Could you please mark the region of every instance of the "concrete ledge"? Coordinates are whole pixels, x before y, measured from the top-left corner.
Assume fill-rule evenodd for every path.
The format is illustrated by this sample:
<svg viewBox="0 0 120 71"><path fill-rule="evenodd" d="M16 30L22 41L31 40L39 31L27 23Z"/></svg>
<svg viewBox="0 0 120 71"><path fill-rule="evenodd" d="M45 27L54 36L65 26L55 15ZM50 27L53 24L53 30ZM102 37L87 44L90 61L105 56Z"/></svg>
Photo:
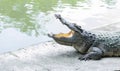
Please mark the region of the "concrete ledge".
<svg viewBox="0 0 120 71"><path fill-rule="evenodd" d="M46 42L44 43L40 43L39 45L35 45L30 47L21 49L17 51L5 53L5 54L0 55L0 71L109 71L120 70L120 60L119 56L118 58L113 57L109 58L104 58L101 60L96 61L94 60L86 61L82 61L78 60L78 58L80 55L80 54L76 52L74 48L60 45L55 43L56 42Z"/></svg>

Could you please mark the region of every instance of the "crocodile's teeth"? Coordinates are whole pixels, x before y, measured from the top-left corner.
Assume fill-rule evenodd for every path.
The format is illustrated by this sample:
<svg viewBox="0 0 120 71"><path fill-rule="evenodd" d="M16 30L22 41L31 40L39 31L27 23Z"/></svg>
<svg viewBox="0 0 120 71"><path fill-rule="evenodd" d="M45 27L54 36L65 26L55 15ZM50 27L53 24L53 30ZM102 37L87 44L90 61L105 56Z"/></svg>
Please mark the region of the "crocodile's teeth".
<svg viewBox="0 0 120 71"><path fill-rule="evenodd" d="M48 36L52 38L54 34L52 33L48 33Z"/></svg>

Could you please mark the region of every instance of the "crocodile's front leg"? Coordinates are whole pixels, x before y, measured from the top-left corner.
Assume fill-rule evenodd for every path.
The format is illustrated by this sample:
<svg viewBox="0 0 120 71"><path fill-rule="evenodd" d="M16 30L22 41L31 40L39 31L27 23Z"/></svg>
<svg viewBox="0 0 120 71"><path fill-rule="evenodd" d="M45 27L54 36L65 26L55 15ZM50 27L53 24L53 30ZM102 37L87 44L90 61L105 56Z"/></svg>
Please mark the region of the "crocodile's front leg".
<svg viewBox="0 0 120 71"><path fill-rule="evenodd" d="M82 32L80 31L81 29L80 30L81 26L74 24L76 23L71 23L67 21L62 17L61 16L60 14L55 14L55 17L61 21L62 23L63 24L67 26L69 28L74 31L76 31L80 33Z"/></svg>
<svg viewBox="0 0 120 71"><path fill-rule="evenodd" d="M98 49L100 48L94 47L93 48L91 52L90 50L90 52L86 54L82 57L78 58L81 60L86 60L84 61L89 60L97 60L101 59L103 53L102 50Z"/></svg>

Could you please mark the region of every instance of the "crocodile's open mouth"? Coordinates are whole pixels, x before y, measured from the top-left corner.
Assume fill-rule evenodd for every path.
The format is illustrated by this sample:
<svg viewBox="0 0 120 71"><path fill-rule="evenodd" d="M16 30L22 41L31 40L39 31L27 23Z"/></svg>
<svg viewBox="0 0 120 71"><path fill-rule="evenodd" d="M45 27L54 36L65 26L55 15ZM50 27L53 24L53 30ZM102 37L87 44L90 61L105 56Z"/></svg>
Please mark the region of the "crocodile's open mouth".
<svg viewBox="0 0 120 71"><path fill-rule="evenodd" d="M64 45L67 45L65 44L70 45L75 42L74 39L73 35L76 35L76 32L80 34L81 33L84 31L80 28L82 27L80 26L75 23L71 23L67 21L63 18L62 18L60 14L55 14L55 17L60 20L60 22L64 25L66 25L70 30L71 28L71 31L67 33L51 34L48 34L48 36L52 38L57 42Z"/></svg>
<svg viewBox="0 0 120 71"><path fill-rule="evenodd" d="M71 32L65 33L53 34L52 33L47 35L52 38L57 42L64 45L70 45L71 46L73 42L72 39L72 37L74 33L74 31L69 31Z"/></svg>

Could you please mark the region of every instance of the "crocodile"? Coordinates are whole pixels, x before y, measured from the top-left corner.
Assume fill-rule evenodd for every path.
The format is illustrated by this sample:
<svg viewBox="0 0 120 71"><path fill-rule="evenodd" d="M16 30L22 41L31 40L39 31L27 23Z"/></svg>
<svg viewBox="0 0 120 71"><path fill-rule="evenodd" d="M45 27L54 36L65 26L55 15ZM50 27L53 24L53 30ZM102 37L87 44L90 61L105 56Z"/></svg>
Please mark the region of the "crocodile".
<svg viewBox="0 0 120 71"><path fill-rule="evenodd" d="M67 33L51 34L53 33L47 35L52 38L58 43L63 45L72 46L79 52L82 54L84 55L78 59L83 60L100 60L102 58L107 56L108 57L119 57L120 55L120 31L94 31L90 30L88 31L84 29L80 26L75 23L72 23L66 20L62 17L61 16L60 14L55 14L55 17L60 20L60 21L62 24L67 26L71 31Z"/></svg>

